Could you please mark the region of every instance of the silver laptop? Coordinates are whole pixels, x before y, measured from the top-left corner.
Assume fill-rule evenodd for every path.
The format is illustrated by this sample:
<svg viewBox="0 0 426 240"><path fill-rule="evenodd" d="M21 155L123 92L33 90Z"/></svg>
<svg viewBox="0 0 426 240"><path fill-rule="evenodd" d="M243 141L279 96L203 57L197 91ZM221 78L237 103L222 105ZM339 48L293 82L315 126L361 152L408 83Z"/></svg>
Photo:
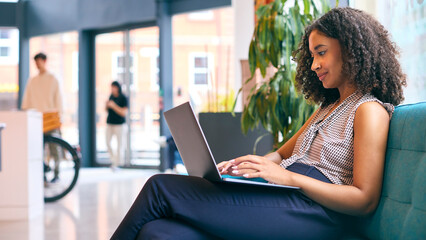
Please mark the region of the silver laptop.
<svg viewBox="0 0 426 240"><path fill-rule="evenodd" d="M189 102L183 104L165 112L164 115L170 130L188 173L191 176L201 177L211 181L222 181L265 186L274 187L294 189L300 189L297 187L271 184L262 179L252 179L252 180L241 177L235 177L231 176L227 177L223 177L219 172L214 158L197 119ZM225 161L230 159L221 159Z"/></svg>

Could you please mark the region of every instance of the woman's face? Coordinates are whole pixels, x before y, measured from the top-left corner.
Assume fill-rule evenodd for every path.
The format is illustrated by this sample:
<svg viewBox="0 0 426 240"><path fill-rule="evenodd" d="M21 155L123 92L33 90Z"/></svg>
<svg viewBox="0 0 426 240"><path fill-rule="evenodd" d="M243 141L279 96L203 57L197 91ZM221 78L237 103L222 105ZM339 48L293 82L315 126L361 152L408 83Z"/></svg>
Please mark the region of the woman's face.
<svg viewBox="0 0 426 240"><path fill-rule="evenodd" d="M342 61L341 49L339 41L336 39L325 36L326 35L317 30L313 30L309 37L309 49L313 58L313 62L311 68L311 70L315 72L325 88L331 89L332 88L337 88L339 89L344 86L348 82L344 80L342 72L343 60Z"/></svg>
<svg viewBox="0 0 426 240"><path fill-rule="evenodd" d="M114 97L118 97L119 95L119 90L117 86L113 85L111 85L111 93Z"/></svg>

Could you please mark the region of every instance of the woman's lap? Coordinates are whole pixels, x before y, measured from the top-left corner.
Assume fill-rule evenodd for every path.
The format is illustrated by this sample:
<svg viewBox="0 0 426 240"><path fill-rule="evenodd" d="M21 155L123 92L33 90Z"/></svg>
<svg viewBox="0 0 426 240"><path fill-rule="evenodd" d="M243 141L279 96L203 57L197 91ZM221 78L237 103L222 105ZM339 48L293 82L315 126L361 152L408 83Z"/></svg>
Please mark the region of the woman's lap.
<svg viewBox="0 0 426 240"><path fill-rule="evenodd" d="M137 240L157 240L155 239L162 240L199 240L217 240L218 238L193 226L178 220L169 218L162 218L146 223L139 232L138 235Z"/></svg>
<svg viewBox="0 0 426 240"><path fill-rule="evenodd" d="M145 228L146 224L157 219L169 218L186 225L195 227L203 232L224 238L241 239L255 239L266 236L270 239L279 238L313 238L318 239L329 237L340 229L340 221L341 215L326 209L294 190L280 189L249 185L215 182L211 182L202 178L174 175L156 175L149 179L127 215L113 237L127 236L133 240L142 227L146 229L153 229L153 227Z"/></svg>

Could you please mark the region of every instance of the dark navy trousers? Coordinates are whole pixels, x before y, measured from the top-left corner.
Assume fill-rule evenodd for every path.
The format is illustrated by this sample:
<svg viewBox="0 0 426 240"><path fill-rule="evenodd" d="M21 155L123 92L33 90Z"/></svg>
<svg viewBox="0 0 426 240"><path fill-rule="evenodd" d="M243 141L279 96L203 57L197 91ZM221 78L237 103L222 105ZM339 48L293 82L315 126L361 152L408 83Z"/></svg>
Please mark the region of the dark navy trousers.
<svg viewBox="0 0 426 240"><path fill-rule="evenodd" d="M154 239L338 239L343 230L343 223L346 216L323 207L302 194L296 190L282 189L269 187L221 182L213 182L197 177L163 174L152 177L148 180L123 220L111 238L115 240ZM326 182L331 183L323 174L313 167L296 163L286 169Z"/></svg>

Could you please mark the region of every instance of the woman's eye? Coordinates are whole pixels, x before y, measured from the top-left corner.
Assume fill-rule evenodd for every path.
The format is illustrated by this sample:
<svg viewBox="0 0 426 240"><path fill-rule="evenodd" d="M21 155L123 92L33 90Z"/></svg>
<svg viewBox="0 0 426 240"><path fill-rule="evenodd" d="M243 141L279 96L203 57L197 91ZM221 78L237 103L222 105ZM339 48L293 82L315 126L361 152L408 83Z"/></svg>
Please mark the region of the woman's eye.
<svg viewBox="0 0 426 240"><path fill-rule="evenodd" d="M317 53L319 54L317 55L323 56L324 55L326 51L322 51Z"/></svg>

